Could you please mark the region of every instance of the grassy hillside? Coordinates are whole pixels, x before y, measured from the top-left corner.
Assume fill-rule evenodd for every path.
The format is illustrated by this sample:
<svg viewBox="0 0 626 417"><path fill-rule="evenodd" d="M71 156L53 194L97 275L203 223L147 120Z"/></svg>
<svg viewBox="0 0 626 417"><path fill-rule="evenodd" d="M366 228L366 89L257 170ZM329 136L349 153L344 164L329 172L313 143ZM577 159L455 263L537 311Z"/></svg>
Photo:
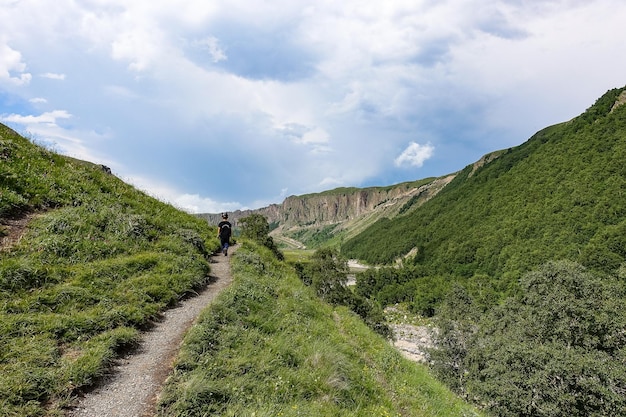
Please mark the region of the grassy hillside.
<svg viewBox="0 0 626 417"><path fill-rule="evenodd" d="M132 346L141 327L145 326L161 311L206 282L209 269L207 256L218 245L212 229L203 221L149 197L104 171L100 166L61 156L33 144L6 127L0 124L0 237L19 231L7 225L32 219L18 242L0 252L0 416L55 415L76 389L91 383L102 374L120 349Z"/></svg>
<svg viewBox="0 0 626 417"><path fill-rule="evenodd" d="M298 198L303 198L325 196L352 194L360 192L375 191L391 191L397 188L416 188L432 180L432 178L428 179L423 179L414 181L410 181L386 186L375 186L363 188L351 187L341 187L316 193L306 194L298 196Z"/></svg>
<svg viewBox="0 0 626 417"><path fill-rule="evenodd" d="M159 416L197 416L204 415L237 416L338 416L476 416L480 415L431 377L427 368L404 359L387 341L371 332L355 315L344 308L334 308L320 301L311 289L300 281L292 268L274 258L266 249L246 242L233 258L234 284L205 311L200 321L189 332L159 405Z"/></svg>
<svg viewBox="0 0 626 417"><path fill-rule="evenodd" d="M544 129L520 146L506 150L502 155L475 171L469 166L435 197L405 217L381 220L342 246L342 252L347 256L378 264L389 263L413 249L417 249L416 264L423 275L443 275L466 278L481 274L509 282L516 282L525 271L552 259L570 259L591 267L607 271L616 269L626 257L626 163L626 105L611 111L623 88L608 92L582 115L568 122Z"/></svg>

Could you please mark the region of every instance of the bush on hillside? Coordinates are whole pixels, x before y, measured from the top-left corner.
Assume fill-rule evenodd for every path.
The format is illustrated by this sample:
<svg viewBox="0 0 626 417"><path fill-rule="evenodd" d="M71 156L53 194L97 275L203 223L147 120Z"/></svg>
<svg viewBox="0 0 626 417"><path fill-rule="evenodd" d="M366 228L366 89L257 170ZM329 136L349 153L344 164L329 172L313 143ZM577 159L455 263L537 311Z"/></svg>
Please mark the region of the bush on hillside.
<svg viewBox="0 0 626 417"><path fill-rule="evenodd" d="M623 300L626 293L625 275L623 269L617 277L593 273L576 263L562 261L547 263L537 270L525 275L521 282L521 295L508 299L505 303L479 318L469 296L461 296L459 292L448 298L439 320L439 332L436 338L438 349L432 352L433 366L440 377L462 394L484 406L497 416L591 416L626 415L626 310Z"/></svg>
<svg viewBox="0 0 626 417"><path fill-rule="evenodd" d="M270 230L270 226L267 220L262 214L255 213L245 217L241 218L239 222L241 226L241 236L252 240L270 249L279 260L283 260L284 256L277 246L273 239L269 234Z"/></svg>
<svg viewBox="0 0 626 417"><path fill-rule="evenodd" d="M353 292L347 285L349 268L346 261L336 249L325 248L316 250L309 262L305 265L296 263L296 270L301 280L314 289L319 297L330 304L347 306L361 317L368 326L378 333L386 337L391 337L391 330L385 323L383 311L379 304Z"/></svg>

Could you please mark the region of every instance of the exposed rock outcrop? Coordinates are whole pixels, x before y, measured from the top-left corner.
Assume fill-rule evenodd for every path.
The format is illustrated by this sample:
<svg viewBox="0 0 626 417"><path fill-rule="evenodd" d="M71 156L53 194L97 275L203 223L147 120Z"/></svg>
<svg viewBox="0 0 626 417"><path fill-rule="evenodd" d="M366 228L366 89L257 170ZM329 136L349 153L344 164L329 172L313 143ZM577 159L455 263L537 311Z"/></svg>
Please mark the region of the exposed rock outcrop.
<svg viewBox="0 0 626 417"><path fill-rule="evenodd" d="M229 219L236 225L238 219L248 216L253 213L258 213L266 217L271 226L285 232L301 229L354 222L360 219L370 218L374 213L378 217L392 217L418 206L434 196L454 178L455 173L444 177L413 182L409 182L387 187L353 188L340 188L326 192L288 197L280 204L275 204L255 210L240 210L229 213ZM220 220L220 213L197 215L216 225Z"/></svg>
<svg viewBox="0 0 626 417"><path fill-rule="evenodd" d="M619 107L624 104L626 104L626 90L624 91L622 91L622 92L618 97L611 109L611 113L614 111Z"/></svg>

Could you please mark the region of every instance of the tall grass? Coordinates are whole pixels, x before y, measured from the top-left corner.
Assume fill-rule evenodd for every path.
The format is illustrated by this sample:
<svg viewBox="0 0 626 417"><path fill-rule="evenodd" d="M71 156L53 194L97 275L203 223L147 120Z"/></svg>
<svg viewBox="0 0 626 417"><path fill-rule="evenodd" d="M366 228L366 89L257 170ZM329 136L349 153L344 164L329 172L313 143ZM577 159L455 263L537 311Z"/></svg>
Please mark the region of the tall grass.
<svg viewBox="0 0 626 417"><path fill-rule="evenodd" d="M471 416L480 415L432 378L425 367L405 360L387 341L370 331L355 315L345 308L334 308L320 301L309 288L304 286L287 264L275 260L268 250L246 242L232 259L234 282L203 314L200 320L187 335L173 374L169 379L160 401L158 415L162 417L215 415L220 416Z"/></svg>

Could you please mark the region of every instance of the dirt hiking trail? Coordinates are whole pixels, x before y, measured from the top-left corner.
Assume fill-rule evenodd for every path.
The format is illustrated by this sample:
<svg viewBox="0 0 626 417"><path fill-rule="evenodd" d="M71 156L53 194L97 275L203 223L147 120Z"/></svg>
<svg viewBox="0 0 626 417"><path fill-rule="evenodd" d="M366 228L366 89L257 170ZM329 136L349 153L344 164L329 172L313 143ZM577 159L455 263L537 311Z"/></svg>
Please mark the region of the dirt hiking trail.
<svg viewBox="0 0 626 417"><path fill-rule="evenodd" d="M230 269L230 255L236 251L236 246L230 248L228 257L221 254L212 256L211 263L210 283L196 296L188 298L175 307L164 312L161 319L153 328L142 335L139 346L127 355L117 359L108 375L91 390L84 393L72 408L67 411L66 417L150 417L154 415L157 400L164 382L170 372L184 335L203 309L225 288L229 286L232 281Z"/></svg>

